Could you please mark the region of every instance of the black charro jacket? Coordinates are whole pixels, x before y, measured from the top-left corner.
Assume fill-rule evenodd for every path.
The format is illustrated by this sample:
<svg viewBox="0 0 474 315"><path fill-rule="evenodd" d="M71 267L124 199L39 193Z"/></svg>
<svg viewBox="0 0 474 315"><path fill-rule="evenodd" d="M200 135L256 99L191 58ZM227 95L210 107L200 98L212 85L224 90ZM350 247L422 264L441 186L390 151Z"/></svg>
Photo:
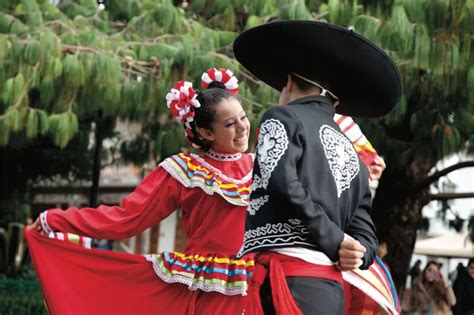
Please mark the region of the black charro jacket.
<svg viewBox="0 0 474 315"><path fill-rule="evenodd" d="M251 199L248 209L244 243L239 255L284 247L303 247L322 251L334 262L338 260L338 250L345 233L356 239L367 249L361 268L365 269L372 263L378 243L373 223L370 216L371 208L371 196L368 185L368 170L360 160L352 144L333 120L335 110L327 98L320 96L309 96L294 101L287 106L270 108L263 116L256 151Z"/></svg>

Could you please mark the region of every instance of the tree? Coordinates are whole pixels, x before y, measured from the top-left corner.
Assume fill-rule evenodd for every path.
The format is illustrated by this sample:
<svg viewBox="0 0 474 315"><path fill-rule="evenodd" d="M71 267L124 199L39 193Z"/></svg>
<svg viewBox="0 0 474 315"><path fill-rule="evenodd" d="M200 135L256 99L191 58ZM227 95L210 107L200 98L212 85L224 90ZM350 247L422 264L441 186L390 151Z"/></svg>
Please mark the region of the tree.
<svg viewBox="0 0 474 315"><path fill-rule="evenodd" d="M388 244L387 260L398 288L403 289L418 229L422 222L421 210L430 200L428 186L442 176L460 167L472 167L474 162L465 162L429 176L437 161L450 154L464 150L472 152L474 140L474 93L470 87L474 86L474 56L473 52L474 16L474 1L453 0L437 1L390 1L382 3L367 0L362 2L365 6L365 14L355 17L352 22L356 30L379 44L386 49L398 64L404 83L404 92L400 105L389 115L376 122L365 122L365 126L375 146L386 159L388 167L380 182L373 206L374 217L380 239Z"/></svg>

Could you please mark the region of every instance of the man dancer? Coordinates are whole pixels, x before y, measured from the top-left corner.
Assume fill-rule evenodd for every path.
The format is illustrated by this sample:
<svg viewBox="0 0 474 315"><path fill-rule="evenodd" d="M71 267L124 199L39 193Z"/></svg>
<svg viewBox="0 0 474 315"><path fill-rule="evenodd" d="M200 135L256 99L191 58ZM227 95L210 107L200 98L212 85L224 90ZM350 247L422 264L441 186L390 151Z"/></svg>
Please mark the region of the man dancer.
<svg viewBox="0 0 474 315"><path fill-rule="evenodd" d="M268 271L271 289L264 283L261 290L263 309L266 313L291 314L343 314L344 297L340 270L365 269L372 263L377 245L374 226L370 217L371 203L367 169L359 159L351 143L339 129L333 119L337 107L339 113L352 116L376 117L386 114L398 103L401 93L401 84L397 68L383 51L365 39L351 31L325 23L305 21L287 21L267 24L249 30L241 34L234 43L234 52L238 61L260 79L281 92L279 104L283 106L266 111L261 123L254 168L253 189L247 217L245 238L241 254L257 252L256 287L260 285L262 274Z"/></svg>

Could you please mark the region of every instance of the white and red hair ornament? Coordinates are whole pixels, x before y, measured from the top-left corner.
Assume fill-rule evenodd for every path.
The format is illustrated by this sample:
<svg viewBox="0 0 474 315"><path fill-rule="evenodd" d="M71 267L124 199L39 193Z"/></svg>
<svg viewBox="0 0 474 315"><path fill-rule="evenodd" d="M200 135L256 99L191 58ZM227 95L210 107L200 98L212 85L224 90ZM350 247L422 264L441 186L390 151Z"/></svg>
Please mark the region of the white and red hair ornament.
<svg viewBox="0 0 474 315"><path fill-rule="evenodd" d="M173 116L177 118L180 122L189 123L194 120L195 113L194 108L199 108L201 105L197 99L197 95L196 91L192 87L192 83L185 81L180 81L176 83L176 84L166 96L167 106L171 111Z"/></svg>
<svg viewBox="0 0 474 315"><path fill-rule="evenodd" d="M222 68L218 69L214 68L210 68L207 72L204 72L201 78L202 79L201 84L201 88L207 89L212 82L219 82L224 85L226 90L233 94L238 94L238 82L237 78L233 74L233 72L227 69Z"/></svg>

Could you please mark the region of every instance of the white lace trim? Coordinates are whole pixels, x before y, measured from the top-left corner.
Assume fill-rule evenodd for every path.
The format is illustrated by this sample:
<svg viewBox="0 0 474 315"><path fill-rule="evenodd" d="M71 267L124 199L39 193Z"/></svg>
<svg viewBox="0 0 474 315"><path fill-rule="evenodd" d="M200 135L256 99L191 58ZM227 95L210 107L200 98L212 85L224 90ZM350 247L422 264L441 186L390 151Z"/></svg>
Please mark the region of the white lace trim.
<svg viewBox="0 0 474 315"><path fill-rule="evenodd" d="M220 153L211 149L205 153L205 155L212 159L219 161L236 161L240 159L242 155L240 152L232 154L228 153Z"/></svg>
<svg viewBox="0 0 474 315"><path fill-rule="evenodd" d="M252 176L252 169L241 179L237 179L229 177L223 174L221 170L211 165L204 160L199 156L195 154L190 154L190 157L191 156L201 163L202 165L216 173L217 175L226 181L229 182L237 184L242 184L250 180Z"/></svg>
<svg viewBox="0 0 474 315"><path fill-rule="evenodd" d="M178 173L173 165L166 160L159 164L164 169L175 179L182 184L185 188L193 188L197 187L202 189L206 194L211 195L216 193L222 196L225 200L234 205L239 206L247 206L249 202L241 198L238 199L241 200L241 204L236 202L230 197L225 194L220 188L217 183L213 182L212 186L207 185L199 181L193 181L191 178L189 181L185 181Z"/></svg>
<svg viewBox="0 0 474 315"><path fill-rule="evenodd" d="M40 215L40 221L43 231L48 235L53 232L48 223L47 222L47 212L49 211L43 211Z"/></svg>
<svg viewBox="0 0 474 315"><path fill-rule="evenodd" d="M151 254L143 255L147 261L151 262L156 275L162 280L167 283L181 283L187 285L189 290L193 291L200 290L207 292L218 292L230 296L240 295L245 296L247 295L247 288L248 286L246 281L242 287L237 287L231 288L218 284L209 284L201 282L194 283L192 278L187 277L180 275L175 274L171 276L164 273L158 263L156 258Z"/></svg>
<svg viewBox="0 0 474 315"><path fill-rule="evenodd" d="M253 189L261 188L266 189L272 173L281 158L287 150L289 141L284 125L279 120L273 119L267 119L260 127L260 132L257 147L258 154L257 155L257 162L259 166L259 174L254 174L253 183Z"/></svg>
<svg viewBox="0 0 474 315"><path fill-rule="evenodd" d="M347 138L333 128L327 125L322 125L319 130L319 134L330 169L336 183L338 198L341 196L342 192L350 187L351 182L357 175L360 169L359 160L353 146Z"/></svg>
<svg viewBox="0 0 474 315"><path fill-rule="evenodd" d="M269 200L269 196L267 195L263 196L258 198L252 199L249 203L247 210L248 211L250 215L255 215L258 210Z"/></svg>

